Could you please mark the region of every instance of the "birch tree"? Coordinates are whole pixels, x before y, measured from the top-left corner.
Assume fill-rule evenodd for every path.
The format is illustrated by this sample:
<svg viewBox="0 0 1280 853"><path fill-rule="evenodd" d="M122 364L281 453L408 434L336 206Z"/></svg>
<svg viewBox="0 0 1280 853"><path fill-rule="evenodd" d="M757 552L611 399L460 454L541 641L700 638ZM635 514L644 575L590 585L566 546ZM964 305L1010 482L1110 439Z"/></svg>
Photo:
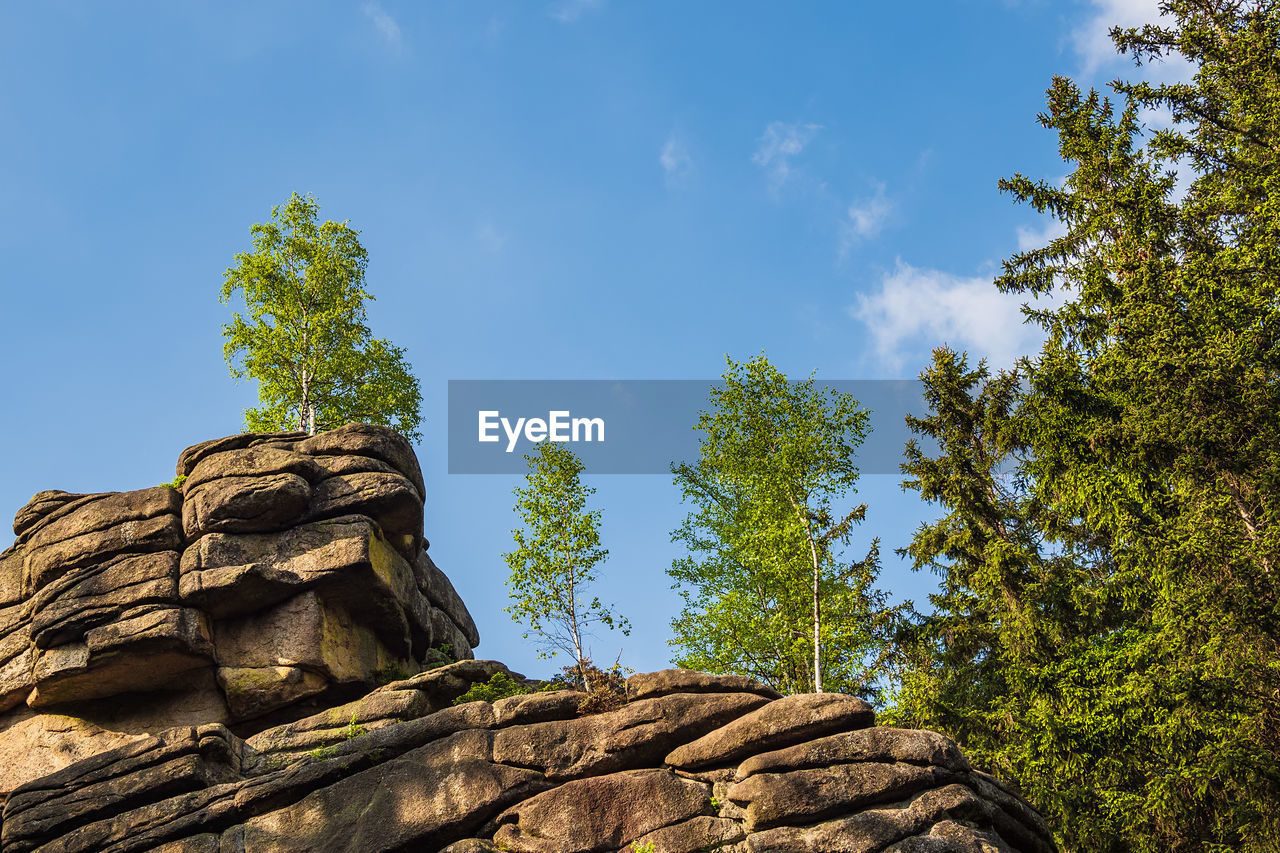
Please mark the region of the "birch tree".
<svg viewBox="0 0 1280 853"><path fill-rule="evenodd" d="M597 579L596 568L609 554L600 544L600 510L587 510L587 500L596 490L581 483L582 463L572 451L562 445L546 440L524 457L529 464L526 486L515 488L516 508L523 526L512 531L516 548L503 556L511 571L507 584L512 603L506 610L514 620L528 628L523 638L537 640L539 657L550 658L562 651L574 659L584 688L591 691L588 665L590 658L586 642L594 626L603 625L629 635L629 623L589 591Z"/></svg>
<svg viewBox="0 0 1280 853"><path fill-rule="evenodd" d="M711 389L709 410L701 413L697 427L702 434L698 461L673 467L676 482L693 510L671 538L687 547L688 555L675 561L669 572L685 603L673 626L678 664L713 672L746 674L786 692L835 690L870 695L880 672L890 614L874 584L878 569L878 540L872 540L864 557L854 560L844 554L856 526L865 519L866 504L846 504L859 476L853 454L867 435L869 416L850 395L817 388L814 379L792 383L762 355L742 364L729 360L723 386Z"/></svg>
<svg viewBox="0 0 1280 853"><path fill-rule="evenodd" d="M249 431L304 431L310 434L352 421L391 426L415 441L419 436L421 391L401 348L371 336L364 303L374 298L365 288L366 253L355 231L346 223L328 221L318 224L319 205L313 197L294 194L286 204L272 208L272 222L251 226L253 250L236 254L234 265L226 270L220 298L224 303L239 291L247 308L224 327L224 354L234 377L257 380L260 406L245 411L245 425Z"/></svg>

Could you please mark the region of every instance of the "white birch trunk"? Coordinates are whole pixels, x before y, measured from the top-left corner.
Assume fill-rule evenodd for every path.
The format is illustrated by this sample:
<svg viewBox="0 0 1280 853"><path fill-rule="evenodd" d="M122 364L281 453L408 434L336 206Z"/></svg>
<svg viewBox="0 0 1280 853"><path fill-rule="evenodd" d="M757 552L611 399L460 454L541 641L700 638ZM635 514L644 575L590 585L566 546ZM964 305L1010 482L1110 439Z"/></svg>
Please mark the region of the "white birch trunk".
<svg viewBox="0 0 1280 853"><path fill-rule="evenodd" d="M820 636L821 618L820 593L820 565L816 549L811 538L810 541L811 554L813 562L813 587L812 592L814 643L814 693L823 693L822 683L821 654L822 649Z"/></svg>

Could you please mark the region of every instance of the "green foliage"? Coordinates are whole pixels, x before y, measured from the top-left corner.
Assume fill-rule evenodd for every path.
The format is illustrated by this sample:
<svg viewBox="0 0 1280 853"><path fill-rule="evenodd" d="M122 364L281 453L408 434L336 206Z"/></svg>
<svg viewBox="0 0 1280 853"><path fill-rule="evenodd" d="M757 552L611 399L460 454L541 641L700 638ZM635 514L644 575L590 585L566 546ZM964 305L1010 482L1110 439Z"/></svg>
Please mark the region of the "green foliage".
<svg viewBox="0 0 1280 853"><path fill-rule="evenodd" d="M1066 225L1065 236L1009 259L997 284L1008 292L1059 294L1058 306L1029 312L1048 334L1040 355L996 376L949 350L939 350L924 376L932 413L910 425L942 448L934 459L908 445L907 484L945 510L939 521L922 526L908 550L916 565L943 573L934 611L907 630L901 688L885 721L940 729L958 737L974 760L1017 783L1050 820L1065 851L1273 851L1280 848L1280 335L1280 10L1274 2L1165 2L1171 25L1112 33L1121 49L1143 61L1169 53L1188 59L1196 76L1183 84L1115 83L1120 105L1056 78L1041 123L1055 131L1071 173L1062 187L1015 176L1001 188ZM1138 110L1166 108L1179 123L1144 140ZM1179 200L1170 171L1177 157L1194 180Z"/></svg>
<svg viewBox="0 0 1280 853"><path fill-rule="evenodd" d="M408 679L417 673L403 663L393 662L377 669L373 675L373 680L380 685L385 685L393 682ZM429 656L433 650L429 650L428 655Z"/></svg>
<svg viewBox="0 0 1280 853"><path fill-rule="evenodd" d="M741 364L728 359L723 388L712 388L709 411L701 412L697 428L702 435L698 462L673 466L674 480L693 509L671 538L689 551L668 570L685 603L672 625L678 665L711 672L747 674L786 693L827 689L869 695L880 675L893 614L873 585L878 572L878 539L861 559L851 560L843 555L854 528L865 517L866 505L837 508L859 478L852 456L866 435L869 416L851 396L817 388L813 378L792 384L761 355Z"/></svg>
<svg viewBox="0 0 1280 853"><path fill-rule="evenodd" d="M357 713L353 712L349 723L338 732L343 741L349 741L367 734L368 730L364 725L357 722L358 718ZM315 748L306 753L315 760L327 760L337 755L340 744L329 744L331 745Z"/></svg>
<svg viewBox="0 0 1280 853"><path fill-rule="evenodd" d="M622 668L617 664L603 671L588 660L566 666L549 680L532 687L518 683L505 673L497 673L486 682L474 682L468 691L453 701L454 706L476 701L493 703L510 696L564 690L576 691L584 694L578 706L578 713L584 715L617 709L626 703L625 679Z"/></svg>
<svg viewBox="0 0 1280 853"><path fill-rule="evenodd" d="M317 225L319 205L313 197L294 194L286 204L272 209L272 223L252 225L253 251L237 253L234 266L226 270L220 299L225 302L238 290L244 298L248 316L237 313L224 329L224 352L234 377L257 380L261 405L245 412L247 430L269 432L295 429L312 433L355 421L392 427L415 441L420 438L420 390L402 349L370 335L364 302L374 299L363 286L367 257L356 232L346 224L329 221Z"/></svg>
<svg viewBox="0 0 1280 853"><path fill-rule="evenodd" d="M425 670L435 669L457 662L452 651L452 645L448 643L444 643L439 646L428 649L425 660L423 664Z"/></svg>
<svg viewBox="0 0 1280 853"><path fill-rule="evenodd" d="M350 740L359 737L368 733L367 727L357 723L357 714L353 712L350 722L342 731L342 737L346 740Z"/></svg>
<svg viewBox="0 0 1280 853"><path fill-rule="evenodd" d="M178 474L174 480L160 484L161 486L171 488L180 491L184 482L186 481L188 475L182 474Z"/></svg>
<svg viewBox="0 0 1280 853"><path fill-rule="evenodd" d="M654 844L650 843L643 843L635 842L630 845L630 849L631 853L655 853L656 849Z"/></svg>
<svg viewBox="0 0 1280 853"><path fill-rule="evenodd" d="M482 701L492 703L511 696L526 694L532 692L529 688L517 682L506 673L501 671L496 673L486 682L474 682L466 692L453 701L454 706L476 701Z"/></svg>
<svg viewBox="0 0 1280 853"><path fill-rule="evenodd" d="M541 658L564 652L573 658L585 681L590 682L584 642L594 624L618 629L629 635L629 623L594 596L588 598L588 589L596 580L596 567L609 553L599 545L600 510L586 510L587 499L595 490L580 483L583 465L573 452L561 445L547 440L534 453L524 456L530 467L525 487L516 489L516 510L525 526L512 531L516 548L503 556L511 571L507 584L512 603L506 610L514 620L528 627L524 638L536 637Z"/></svg>

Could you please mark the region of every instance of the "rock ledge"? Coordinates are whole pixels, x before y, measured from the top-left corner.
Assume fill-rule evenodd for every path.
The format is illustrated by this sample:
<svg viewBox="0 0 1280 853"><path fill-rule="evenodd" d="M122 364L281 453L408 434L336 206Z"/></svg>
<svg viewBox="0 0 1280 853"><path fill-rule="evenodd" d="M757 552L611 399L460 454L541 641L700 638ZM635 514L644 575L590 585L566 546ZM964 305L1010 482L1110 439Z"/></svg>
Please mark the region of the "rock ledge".
<svg viewBox="0 0 1280 853"><path fill-rule="evenodd" d="M471 659L479 633L449 580L428 556L422 518L425 486L411 446L391 430L355 424L315 436L244 434L185 449L177 464L182 486L88 495L42 491L15 515L16 542L0 559L0 853L407 853L413 851L544 853L764 853L1052 853L1054 844L1040 816L1000 782L972 768L954 742L932 732L877 727L870 705L836 693L784 696L748 678L675 670L633 675L608 711L584 714L583 694L562 690L454 705L470 687L501 673L529 688L538 687L498 662Z"/></svg>

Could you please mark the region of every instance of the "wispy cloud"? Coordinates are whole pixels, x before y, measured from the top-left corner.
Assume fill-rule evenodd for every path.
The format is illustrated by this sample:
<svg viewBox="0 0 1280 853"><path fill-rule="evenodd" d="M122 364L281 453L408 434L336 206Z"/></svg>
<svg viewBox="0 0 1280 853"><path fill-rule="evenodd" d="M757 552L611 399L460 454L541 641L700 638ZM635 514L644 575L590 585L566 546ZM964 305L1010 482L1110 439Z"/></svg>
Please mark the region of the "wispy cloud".
<svg viewBox="0 0 1280 853"><path fill-rule="evenodd" d="M676 134L672 133L667 138L661 150L658 160L663 170L666 182L669 186L678 183L690 174L693 168L693 162L683 142Z"/></svg>
<svg viewBox="0 0 1280 853"><path fill-rule="evenodd" d="M1083 60L1082 76L1091 76L1104 66L1121 60L1109 35L1112 27L1128 28L1140 27L1146 24L1166 24L1169 20L1162 16L1159 8L1160 0L1091 0L1092 14L1071 33L1071 42ZM1190 65L1177 57L1150 65L1145 76L1168 80L1189 78ZM1132 62L1129 58L1122 60Z"/></svg>
<svg viewBox="0 0 1280 853"><path fill-rule="evenodd" d="M603 0L560 0L551 10L551 16L562 23L571 23L577 20L585 13L603 5Z"/></svg>
<svg viewBox="0 0 1280 853"><path fill-rule="evenodd" d="M758 141L757 148L751 161L764 170L769 178L771 188L775 190L780 189L792 175L791 159L800 154L822 127L816 124L787 123L778 121L769 124Z"/></svg>
<svg viewBox="0 0 1280 853"><path fill-rule="evenodd" d="M840 253L842 258L854 244L860 240L878 235L893 210L893 205L885 195L885 187L883 183L878 183L873 196L854 200L850 205L840 226Z"/></svg>
<svg viewBox="0 0 1280 853"><path fill-rule="evenodd" d="M393 49L399 51L403 46L403 38L401 30L395 19L389 14L376 2L366 2L362 7L365 14L372 22L384 41Z"/></svg>
<svg viewBox="0 0 1280 853"><path fill-rule="evenodd" d="M1018 252L1024 252L1045 247L1052 241L1060 238L1066 235L1068 230L1065 223L1055 218L1051 218L1040 228L1025 226L1017 226L1016 231Z"/></svg>
<svg viewBox="0 0 1280 853"><path fill-rule="evenodd" d="M1138 118L1142 123L1148 138L1160 130L1181 129L1185 134L1187 127L1174 121L1171 107L1161 105L1153 108L1143 107L1139 109ZM1174 161L1165 163L1164 167L1172 170L1175 175L1175 186L1172 193L1172 201L1181 202L1185 197L1196 174L1188 159L1181 158ZM1191 73L1189 67L1184 79L1189 79Z"/></svg>
<svg viewBox="0 0 1280 853"><path fill-rule="evenodd" d="M875 355L886 369L899 371L907 357L922 363L934 347L944 344L969 352L976 359L985 357L993 367L1011 367L1019 356L1031 353L1040 340L1040 328L1023 324L1020 296L1000 293L988 277L966 277L932 269L915 268L899 260L893 271L883 275L876 292L860 295L848 309L850 316L864 324L871 335Z"/></svg>

